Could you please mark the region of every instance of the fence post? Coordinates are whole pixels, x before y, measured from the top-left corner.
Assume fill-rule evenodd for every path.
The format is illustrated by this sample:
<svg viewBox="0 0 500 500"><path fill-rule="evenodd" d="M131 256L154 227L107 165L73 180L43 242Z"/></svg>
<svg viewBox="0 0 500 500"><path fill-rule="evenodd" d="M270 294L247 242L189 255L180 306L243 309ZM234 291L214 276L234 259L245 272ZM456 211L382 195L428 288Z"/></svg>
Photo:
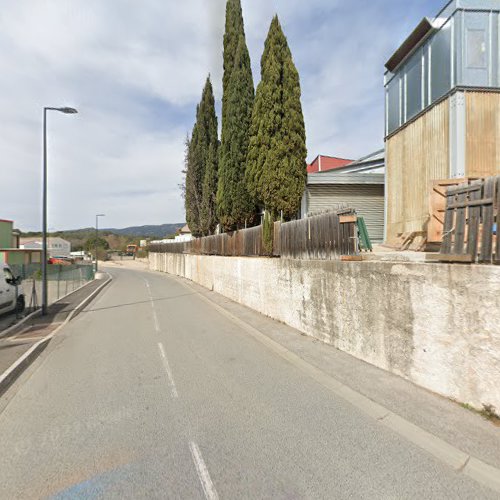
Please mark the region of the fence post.
<svg viewBox="0 0 500 500"><path fill-rule="evenodd" d="M60 297L60 286L61 270L61 266L58 266L57 283L57 299L61 298Z"/></svg>

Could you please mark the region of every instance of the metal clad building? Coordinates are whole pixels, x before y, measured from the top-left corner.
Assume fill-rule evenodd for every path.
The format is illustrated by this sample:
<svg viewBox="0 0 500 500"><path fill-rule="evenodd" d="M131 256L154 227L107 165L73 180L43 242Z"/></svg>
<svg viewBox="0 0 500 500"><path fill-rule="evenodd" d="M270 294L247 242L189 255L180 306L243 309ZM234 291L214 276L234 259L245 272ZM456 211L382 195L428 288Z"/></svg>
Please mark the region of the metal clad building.
<svg viewBox="0 0 500 500"><path fill-rule="evenodd" d="M364 217L370 237L374 242L383 242L384 232L384 156L382 150L349 165L345 167L325 172L312 173L308 175L306 190L302 202L302 216L305 217L320 211L333 210L345 206L356 209L357 214Z"/></svg>
<svg viewBox="0 0 500 500"><path fill-rule="evenodd" d="M425 18L387 62L385 80L386 104L386 138L387 238L389 242L405 232L425 231L429 215L429 184L434 180L493 175L500 172L500 0L451 0L433 19Z"/></svg>

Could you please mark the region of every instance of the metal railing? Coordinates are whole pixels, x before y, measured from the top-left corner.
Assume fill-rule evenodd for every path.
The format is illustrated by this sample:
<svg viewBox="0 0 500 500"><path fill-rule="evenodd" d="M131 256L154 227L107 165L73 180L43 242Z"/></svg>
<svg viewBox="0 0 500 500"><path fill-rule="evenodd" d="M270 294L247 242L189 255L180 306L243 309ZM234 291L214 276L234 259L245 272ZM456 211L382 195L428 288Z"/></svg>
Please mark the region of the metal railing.
<svg viewBox="0 0 500 500"><path fill-rule="evenodd" d="M88 282L94 279L94 270L92 264L77 264L65 265L49 264L47 269L48 295L48 300L49 304L74 291ZM14 275L22 277L22 284L25 296L26 307L28 312L40 307L42 288L42 279L41 264L37 264L21 265L11 264L10 267Z"/></svg>

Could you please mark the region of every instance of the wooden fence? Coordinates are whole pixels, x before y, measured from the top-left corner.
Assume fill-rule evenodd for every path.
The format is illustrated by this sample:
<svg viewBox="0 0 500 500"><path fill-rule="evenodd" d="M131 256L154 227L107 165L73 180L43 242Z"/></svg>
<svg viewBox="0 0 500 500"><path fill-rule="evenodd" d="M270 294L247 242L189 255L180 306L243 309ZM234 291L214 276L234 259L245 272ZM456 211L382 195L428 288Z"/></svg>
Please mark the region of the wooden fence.
<svg viewBox="0 0 500 500"><path fill-rule="evenodd" d="M342 255L351 256L358 254L356 218L355 212L350 209L349 213L342 213L330 212L300 220L284 223L274 222L272 255L276 257L304 259L340 259ZM203 255L238 256L269 256L264 247L262 225L238 231L194 239L188 242L157 244L150 245L149 251L161 253L183 253Z"/></svg>
<svg viewBox="0 0 500 500"><path fill-rule="evenodd" d="M443 241L439 261L458 262L475 262L500 264L500 239L498 235L498 223L500 219L500 176L496 176L477 181L465 183L447 190L447 199L443 231Z"/></svg>
<svg viewBox="0 0 500 500"><path fill-rule="evenodd" d="M280 230L280 256L284 258L313 259L327 260L338 259L342 256L358 254L356 214L341 215L334 213L326 213L320 215L282 224Z"/></svg>

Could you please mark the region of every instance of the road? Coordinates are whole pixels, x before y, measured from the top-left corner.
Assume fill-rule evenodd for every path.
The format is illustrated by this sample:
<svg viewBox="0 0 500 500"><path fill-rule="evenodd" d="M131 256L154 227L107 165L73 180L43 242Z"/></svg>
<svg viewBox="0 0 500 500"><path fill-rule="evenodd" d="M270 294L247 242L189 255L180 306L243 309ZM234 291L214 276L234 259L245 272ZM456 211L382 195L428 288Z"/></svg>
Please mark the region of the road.
<svg viewBox="0 0 500 500"><path fill-rule="evenodd" d="M3 440L0 461L0 498L178 498L186 499L287 498L384 498L498 498L491 490L456 472L345 401L268 348L175 277L126 269L113 269L113 282L58 336L0 410L0 434Z"/></svg>

